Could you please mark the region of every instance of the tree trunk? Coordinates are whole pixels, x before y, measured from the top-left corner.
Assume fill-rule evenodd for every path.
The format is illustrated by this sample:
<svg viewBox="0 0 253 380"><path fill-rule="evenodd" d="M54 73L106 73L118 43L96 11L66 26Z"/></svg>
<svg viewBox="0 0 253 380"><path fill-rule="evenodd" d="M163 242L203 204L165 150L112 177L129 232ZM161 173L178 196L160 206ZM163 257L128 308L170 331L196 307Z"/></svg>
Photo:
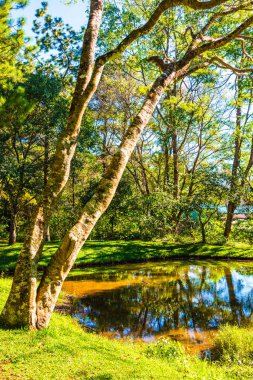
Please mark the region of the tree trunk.
<svg viewBox="0 0 253 380"><path fill-rule="evenodd" d="M1 315L1 319L5 325L12 326L29 326L36 327L36 314L37 264L41 254L48 225L49 220L56 202L64 187L69 177L70 165L75 151L81 123L84 112L88 104L98 85L103 69L102 64L97 70L95 74L93 72L95 48L103 10L103 0L91 0L90 15L87 28L84 36L83 47L77 80L66 128L60 138L56 148L55 158L46 184L43 197L35 213L16 267L12 287L9 297Z"/></svg>
<svg viewBox="0 0 253 380"><path fill-rule="evenodd" d="M227 213L226 222L225 226L224 235L226 238L228 240L231 233L232 229L232 225L234 214L236 208L236 204L234 202L230 201L228 202Z"/></svg>
<svg viewBox="0 0 253 380"><path fill-rule="evenodd" d="M177 132L175 129L173 132L172 140L173 158L173 193L174 199L178 199L179 195L179 176L178 157L177 136Z"/></svg>
<svg viewBox="0 0 253 380"><path fill-rule="evenodd" d="M177 121L175 115L176 109L174 104L173 107L170 111L170 121L172 132L172 143L173 163L173 193L174 199L178 199L179 195L179 175L178 148L178 142L177 125ZM172 96L175 97L177 96L177 89L176 82L175 82L172 90L168 97Z"/></svg>
<svg viewBox="0 0 253 380"><path fill-rule="evenodd" d="M167 138L166 139L164 147L164 174L163 187L164 191L168 190L170 182L169 164L169 150Z"/></svg>
<svg viewBox="0 0 253 380"><path fill-rule="evenodd" d="M49 172L49 130L48 125L45 125L44 128L44 135L45 133L44 140L44 161L43 165L44 183L44 189L45 189L47 184Z"/></svg>
<svg viewBox="0 0 253 380"><path fill-rule="evenodd" d="M53 257L43 276L38 290L37 301L37 327L42 328L48 326L54 308L63 283L73 265L80 250L98 220L108 207L114 195L129 158L135 147L140 135L150 119L156 106L166 87L175 80L175 72L171 72L158 78L150 91L142 108L131 124L118 150L113 157L111 162L103 176L92 198L87 203L84 208L83 212L75 226L66 234L61 245Z"/></svg>
<svg viewBox="0 0 253 380"><path fill-rule="evenodd" d="M175 216L175 221L174 234L177 235L179 234L179 230L181 219L182 214L183 216L183 210L179 210L177 214Z"/></svg>
<svg viewBox="0 0 253 380"><path fill-rule="evenodd" d="M53 310L64 280L69 272L81 247L89 235L97 221L110 204L129 158L143 129L147 124L166 87L176 80L196 71L201 68L210 65L210 59L202 65L196 64L190 67L194 59L206 52L226 45L252 24L253 16L247 19L238 27L231 32L211 42L202 43L202 39L195 38L183 57L179 61L166 64L158 57L153 57L153 59L163 71L152 87L141 110L130 126L120 147L114 156L92 198L86 205L81 216L76 224L65 236L62 243L51 260L43 276L37 294L37 264L40 256L49 219L53 208L69 177L70 165L75 151L83 114L98 85L104 66L109 59L117 57L133 42L153 29L162 14L171 7L181 4L181 2L162 1L155 10L146 24L134 30L122 40L118 47L102 56L94 63L95 48L103 10L103 0L91 0L90 15L87 28L85 34L77 82L66 127L57 145L55 159L51 169L43 199L35 213L30 233L27 237L16 267L13 283L9 297L1 315L2 322L10 327L25 326L41 328L48 325ZM211 0L207 2L186 1L182 3L195 9L208 9L223 3L223 0Z"/></svg>
<svg viewBox="0 0 253 380"><path fill-rule="evenodd" d="M114 59L120 54L124 52L129 45L140 37L150 32L157 23L161 15L169 8L173 5L170 1L165 1L158 5L148 21L141 27L134 30L126 37L119 44L116 48L101 56L94 62L96 44L103 11L103 0L91 0L90 5L90 13L87 27L84 36L83 45L75 91L73 96L66 128L61 136L57 145L54 161L48 179L43 198L40 203L31 224L30 232L28 234L19 258L14 276L13 283L9 297L1 315L1 319L5 325L11 326L30 325L35 326L36 318L34 314L36 300L35 297L37 285L36 280L36 271L37 265L43 246L48 223L56 202L65 186L69 177L70 167L71 161L74 155L83 115L87 107L89 102L97 88L105 65L110 59ZM166 81L167 76L163 75L162 79Z"/></svg>
<svg viewBox="0 0 253 380"><path fill-rule="evenodd" d="M207 242L206 238L205 223L204 223L200 221L201 228L202 242L201 240L202 244L206 244Z"/></svg>
<svg viewBox="0 0 253 380"><path fill-rule="evenodd" d="M235 132L234 151L234 155L232 167L232 171L230 189L230 196L231 198L228 202L227 216L225 226L224 233L224 237L228 240L231 233L232 227L232 223L235 210L240 201L238 178L238 173L240 165L241 153L241 146L242 142L241 127L242 109L241 102L241 77L238 77L238 81L237 86L238 90L237 99L238 104L236 110L236 127Z"/></svg>
<svg viewBox="0 0 253 380"><path fill-rule="evenodd" d="M44 130L45 135L44 140L44 167L43 169L44 173L44 191L45 191L48 180L49 170L49 130L48 125L45 125ZM48 225L46 229L45 236L45 241L49 242L50 240L50 226Z"/></svg>
<svg viewBox="0 0 253 380"><path fill-rule="evenodd" d="M17 214L15 213L11 213L9 228L9 235L8 244L11 245L15 244L16 243L17 235Z"/></svg>
<svg viewBox="0 0 253 380"><path fill-rule="evenodd" d="M45 240L46 242L50 242L51 240L50 230L50 226L48 224L45 235Z"/></svg>
<svg viewBox="0 0 253 380"><path fill-rule="evenodd" d="M141 169L142 179L143 186L145 190L145 195L149 196L150 194L149 186L148 182L147 173L145 166L143 162L143 157L142 150L141 148L137 146L137 154L139 157L139 158L137 157L137 160L139 164Z"/></svg>
<svg viewBox="0 0 253 380"><path fill-rule="evenodd" d="M1 315L1 322L5 325L10 327L13 326L27 326L36 327L36 287L38 252L42 249L42 245L38 248L39 241L41 241L41 224L44 224L43 213L43 209L40 207L36 214L36 220L37 222L31 231L30 235L30 239L26 241L19 257L15 270L14 278L9 296Z"/></svg>

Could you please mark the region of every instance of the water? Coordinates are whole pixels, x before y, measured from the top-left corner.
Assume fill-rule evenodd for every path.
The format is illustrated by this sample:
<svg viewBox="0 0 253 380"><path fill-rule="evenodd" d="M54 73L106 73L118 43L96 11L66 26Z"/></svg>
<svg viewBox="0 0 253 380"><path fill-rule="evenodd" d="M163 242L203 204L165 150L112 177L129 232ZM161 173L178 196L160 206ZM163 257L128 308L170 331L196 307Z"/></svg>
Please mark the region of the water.
<svg viewBox="0 0 253 380"><path fill-rule="evenodd" d="M226 263L218 262L163 262L158 263L136 264L124 265L113 267L90 269L65 282L64 290L74 296L71 314L82 324L91 330L111 338L141 340L147 342L154 341L162 337L169 337L184 344L190 352L199 352L209 348L219 327L225 324L242 326L247 325L251 322L253 310L253 263L233 262Z"/></svg>

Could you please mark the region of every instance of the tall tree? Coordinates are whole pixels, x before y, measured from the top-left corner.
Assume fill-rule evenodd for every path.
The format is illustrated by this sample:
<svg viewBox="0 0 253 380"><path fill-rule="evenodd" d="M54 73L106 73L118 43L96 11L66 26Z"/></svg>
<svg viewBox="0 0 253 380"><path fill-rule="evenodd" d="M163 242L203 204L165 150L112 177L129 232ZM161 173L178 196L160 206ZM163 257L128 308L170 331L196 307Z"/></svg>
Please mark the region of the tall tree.
<svg viewBox="0 0 253 380"><path fill-rule="evenodd" d="M10 91L0 111L0 130L1 152L0 180L2 185L2 197L6 205L9 222L9 244L15 244L17 235L17 222L18 214L24 211L27 206L38 199L43 190L42 184L46 185L49 167L49 161L55 144L56 136L61 130L61 124L65 121L68 102L59 95L61 87L61 83L59 79L52 76L38 74L34 74L29 76L27 74L25 83L21 84ZM39 179L43 176L43 180Z"/></svg>
<svg viewBox="0 0 253 380"><path fill-rule="evenodd" d="M22 49L24 46L24 32L22 27L24 22L24 19L13 20L11 17L11 11L16 8L22 8L27 4L27 0L1 0L0 3L0 74L0 107L4 100L4 92L11 87L22 78L23 73L22 71L21 60L24 56Z"/></svg>
<svg viewBox="0 0 253 380"><path fill-rule="evenodd" d="M218 20L239 12L244 8L246 3L237 7L232 6L227 10L223 10L216 12L200 31L191 34L191 39L183 56L175 62L167 63L160 57L153 57L149 60L156 63L163 73L156 79L139 112L130 125L118 149L114 155L91 199L86 204L77 222L65 236L62 243L54 255L45 271L37 291L36 270L38 261L40 257L46 229L54 206L68 179L71 160L75 150L83 114L97 86L105 64L123 52L133 41L149 32L156 24L163 13L172 6L185 5L195 9L205 10L226 2L219 0L213 0L202 2L192 0L174 1L162 1L153 13L145 25L133 31L113 50L97 58L94 65L94 55L104 3L100 0L92 0L91 4L89 21L84 37L84 41L76 87L73 97L68 120L66 127L57 145L55 157L41 203L39 204L33 224L18 261L11 291L2 313L2 321L8 326L26 325L41 328L47 326L63 283L72 266L81 247L89 235L97 221L109 205L113 197L126 165L140 135L150 119L159 101L167 87L173 85L175 81L200 69L216 63L226 67L232 67L219 57L215 56L206 57L206 53L223 47L240 35L253 24L253 16L243 19L240 25L236 24L226 33L220 30L217 38L217 31L212 33L214 24L218 27ZM246 71L234 69L235 73Z"/></svg>
<svg viewBox="0 0 253 380"><path fill-rule="evenodd" d="M236 208L240 205L245 190L245 186L247 186L247 180L253 166L253 140L252 127L248 128L248 124L250 124L250 115L252 99L252 82L251 80L246 83L247 94L246 99L247 100L246 107L247 111L245 117L243 117L245 100L245 93L243 96L243 78L239 75L236 80L236 118L234 135L234 150L230 182L230 194L227 206L227 215L225 224L224 235L225 239L229 239L231 232L234 215ZM246 145L249 145L249 150L247 157L242 157L243 153L243 147L245 144L246 139ZM243 162L246 158L246 164Z"/></svg>

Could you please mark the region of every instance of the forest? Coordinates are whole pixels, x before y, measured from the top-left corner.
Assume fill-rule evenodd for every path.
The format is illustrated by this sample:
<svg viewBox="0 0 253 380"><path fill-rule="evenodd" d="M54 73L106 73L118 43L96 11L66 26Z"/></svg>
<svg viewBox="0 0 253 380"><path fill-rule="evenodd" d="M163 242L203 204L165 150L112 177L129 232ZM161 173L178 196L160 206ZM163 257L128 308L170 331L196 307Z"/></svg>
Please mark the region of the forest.
<svg viewBox="0 0 253 380"><path fill-rule="evenodd" d="M160 326L167 317L170 330L191 324L205 331L211 328L200 324L203 314L209 318L203 289L211 293L217 308L223 308L227 300L219 300L219 292L228 290L229 307L234 319L228 319L227 310L217 316L212 310L212 320L225 319L220 323L227 326L210 346L215 347L213 357L228 364L226 369L200 360L197 364L189 359L189 372L178 374L186 353L173 341L159 341L142 353L137 350L134 355L145 355L140 368L151 365L150 374L140 371L137 375L133 364L121 374L108 372L96 372L97 363L87 372L76 372L72 378L68 368L62 379L165 379L170 378L217 379L252 378L252 326L253 300L252 296L253 184L253 2L248 0L106 0L62 1L66 14L74 5L83 15L83 26L78 28L49 12L54 0L38 3L32 19L32 29L28 32L26 18L19 15L35 1L21 0L0 0L0 276L0 292L2 340L9 344L8 330L19 345L17 332L24 328L31 340L56 339L60 323L76 337L76 345L83 345L76 327L62 315L51 315L79 293L66 295L70 280L76 281L75 270L88 270L86 280L94 280L88 268L96 265L105 266L171 259L182 260L182 271L175 262L170 270L151 269L153 281L173 275L179 283L166 282L166 301L153 301L154 296L149 287L137 296L132 289L113 295L124 305L135 297L158 307L163 302L159 310ZM138 281L119 268L116 272L105 269L94 271L109 290L131 283L136 285L149 280L149 276L141 264L136 270ZM8 359L0 344L0 378L6 379L21 375L23 379L57 378L57 371L29 373L29 369L12 366L16 358ZM207 264L197 264L198 259L248 259L249 267L233 263L215 270ZM110 298L106 309L97 311L96 322L112 332L111 321L104 319L112 303ZM149 306L139 311L143 335L150 317ZM238 274L248 277L240 283L251 287L247 300L242 299L246 291L239 292ZM90 309L106 304L105 297L88 300ZM92 337L93 344L97 347L118 344ZM223 277L227 287L217 285L215 297L210 281L220 281ZM201 297L201 310L193 314L194 298ZM228 337L236 342L229 354L226 347ZM186 260L193 257L196 268L184 267ZM130 349L119 344L117 348L119 357ZM191 322L178 323L181 313L186 314ZM226 376L229 361L236 364ZM189 305L178 310L184 297ZM123 322L114 317L119 330ZM128 314L124 314L124 324L129 323ZM210 377L204 377L208 365ZM135 322L136 312L130 316ZM164 370L156 372L156 365Z"/></svg>
<svg viewBox="0 0 253 380"><path fill-rule="evenodd" d="M159 239L178 240L188 238L195 240L223 242L228 239L252 241L252 170L253 166L251 44L248 16L249 10L243 11L244 6L228 8L217 14L176 7L168 10L154 30L133 42L123 54L116 53L118 41L147 19L146 10L129 4L122 9L109 2L104 9L105 26L102 23L96 54L102 60L108 60L99 86L91 100L83 118L75 154L71 162L70 174L62 195L55 205L45 239L61 240L74 223L86 203L90 199L124 136L129 125L141 107L153 81L159 78L165 67L186 60L184 70L171 85L166 87L134 149L112 203L92 231L92 239L140 239L144 240ZM83 31L76 31L62 21L47 14L46 3L42 3L42 8L37 10L33 29L37 45L27 39L22 29L22 20L18 20L18 28L14 35L10 25L1 38L1 183L1 238L8 239L9 244L24 240L28 223L47 185L51 165L54 159L58 137L66 126L79 64ZM7 3L1 10L2 32L9 15ZM104 57L106 50L111 50L117 57ZM221 47L214 46L218 37ZM222 42L222 37L231 40ZM228 25L233 31L227 31Z"/></svg>

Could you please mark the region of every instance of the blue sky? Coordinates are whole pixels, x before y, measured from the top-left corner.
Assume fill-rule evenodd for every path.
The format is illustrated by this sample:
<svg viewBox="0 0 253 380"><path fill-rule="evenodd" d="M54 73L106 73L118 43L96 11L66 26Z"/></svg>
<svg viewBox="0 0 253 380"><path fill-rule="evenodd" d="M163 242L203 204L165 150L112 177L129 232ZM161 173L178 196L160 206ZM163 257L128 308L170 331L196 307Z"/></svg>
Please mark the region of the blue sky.
<svg viewBox="0 0 253 380"><path fill-rule="evenodd" d="M77 30L83 25L85 25L86 21L86 16L85 11L89 4L89 0L77 0L75 4L69 5L65 5L63 0L48 0L48 13L55 17L61 17L64 21L72 26ZM33 34L31 30L35 12L36 8L40 8L41 1L34 0L30 0L29 5L24 9L17 11L17 16L25 17L26 21L26 25L25 28L27 35L32 36Z"/></svg>

